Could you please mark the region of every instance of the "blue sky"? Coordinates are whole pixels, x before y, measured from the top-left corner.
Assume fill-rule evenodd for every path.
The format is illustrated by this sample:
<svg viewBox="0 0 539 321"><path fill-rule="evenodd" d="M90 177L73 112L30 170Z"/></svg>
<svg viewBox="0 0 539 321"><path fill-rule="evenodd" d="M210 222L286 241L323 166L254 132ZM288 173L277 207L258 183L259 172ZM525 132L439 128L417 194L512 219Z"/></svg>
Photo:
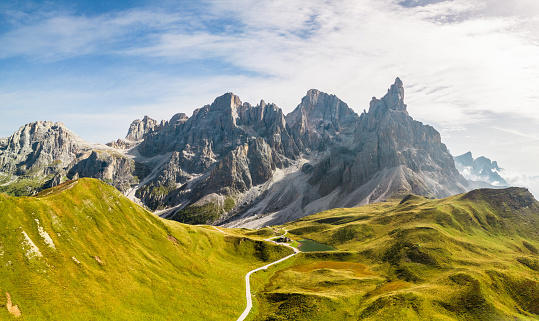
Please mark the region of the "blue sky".
<svg viewBox="0 0 539 321"><path fill-rule="evenodd" d="M367 109L372 96L382 97L397 75L404 81L409 114L414 118L432 125L442 133L442 138L455 156L468 151L494 159L512 172L539 175L539 18L539 3L535 0L339 0L139 1L0 1L0 137L8 136L25 123L38 120L61 121L86 140L104 143L124 136L131 121L146 115L156 119L168 119L177 112L191 113L225 92L233 92L254 105L262 99L275 103L289 113L309 88L315 88L337 95L358 112Z"/></svg>

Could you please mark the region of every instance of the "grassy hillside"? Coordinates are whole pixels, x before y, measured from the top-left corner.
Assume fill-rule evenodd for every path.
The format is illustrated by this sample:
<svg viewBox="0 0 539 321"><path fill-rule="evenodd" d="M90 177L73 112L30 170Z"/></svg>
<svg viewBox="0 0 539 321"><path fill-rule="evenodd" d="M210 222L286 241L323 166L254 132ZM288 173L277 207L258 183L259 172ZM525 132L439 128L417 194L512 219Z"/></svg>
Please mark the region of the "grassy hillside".
<svg viewBox="0 0 539 321"><path fill-rule="evenodd" d="M539 320L539 205L526 189L511 188L503 190L478 190L444 199L434 200L416 196L357 208L329 210L282 226L296 239L309 239L335 247L339 251L305 253L298 256L285 268L275 272L267 281L257 289L258 314L253 320Z"/></svg>
<svg viewBox="0 0 539 321"><path fill-rule="evenodd" d="M65 183L53 189L44 191L34 197L11 197L0 193L0 298L0 319L10 320L18 308L22 316L17 320L232 320L238 317L244 309L244 273L287 254L291 250L242 237L228 236L213 229L185 225L160 219L137 206L112 187L93 179L81 179Z"/></svg>

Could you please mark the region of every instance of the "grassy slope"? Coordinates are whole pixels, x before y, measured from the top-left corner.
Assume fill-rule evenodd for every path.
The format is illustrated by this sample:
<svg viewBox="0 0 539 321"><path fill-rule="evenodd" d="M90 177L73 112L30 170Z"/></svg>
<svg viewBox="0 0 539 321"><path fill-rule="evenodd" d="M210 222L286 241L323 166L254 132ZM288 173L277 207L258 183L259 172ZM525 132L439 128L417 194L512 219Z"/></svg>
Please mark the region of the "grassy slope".
<svg viewBox="0 0 539 321"><path fill-rule="evenodd" d="M5 293L9 291L14 304L18 305L22 313L22 320L168 320L172 319L191 320L229 320L237 318L244 308L244 273L286 254L290 250L243 238L230 236L206 228L185 225L160 219L137 206L111 187L94 179L80 179L43 192L36 197L10 197L0 193L0 289L1 305L6 304ZM25 240L23 230L39 249L41 256L27 254L30 246ZM11 319L4 306L0 311L0 319ZM52 240L55 248L47 245L45 231Z"/></svg>
<svg viewBox="0 0 539 321"><path fill-rule="evenodd" d="M539 320L539 239L537 225L539 221L539 206L524 189L511 189L502 191L481 190L440 200L431 200L413 196L402 201L387 202L349 209L335 209L310 216L283 226L299 238L307 238L338 248L338 252L308 253L298 256L290 266L274 273L257 296L259 313L255 320Z"/></svg>

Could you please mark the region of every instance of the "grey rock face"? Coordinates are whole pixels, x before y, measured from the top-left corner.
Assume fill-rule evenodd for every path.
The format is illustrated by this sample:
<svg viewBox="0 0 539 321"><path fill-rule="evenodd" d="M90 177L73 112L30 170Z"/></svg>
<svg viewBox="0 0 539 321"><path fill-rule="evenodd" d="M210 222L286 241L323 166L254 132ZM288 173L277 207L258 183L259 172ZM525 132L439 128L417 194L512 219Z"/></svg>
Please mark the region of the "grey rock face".
<svg viewBox="0 0 539 321"><path fill-rule="evenodd" d="M8 138L6 143L0 151L0 170L3 172L12 173L18 175L48 175L56 172L61 168L65 167L77 158L77 153L84 149L84 143L77 135L70 131L61 123L55 123L48 121L38 121L23 126L16 132Z"/></svg>
<svg viewBox="0 0 539 321"><path fill-rule="evenodd" d="M329 122L317 127L305 120L309 118L309 114L305 105L317 105L305 103L316 99L304 99L298 108L286 118L295 125L290 127L295 137L299 137L315 148L322 146L325 152L298 167L296 173L292 175L290 181L286 178L271 188L249 209L243 211L236 217L225 222L229 226L257 226L282 223L324 210L337 207L351 207L381 201L395 195L415 194L433 197L444 197L467 191L471 186L457 171L453 158L441 140L440 134L432 127L413 120L407 113L402 82L397 78L384 97L380 99L373 98L370 104L369 112L355 117L355 121L342 121L354 118L353 114L344 112L345 117L339 117L337 124ZM266 216L257 218L255 213L271 213ZM304 135L310 130L320 135ZM324 137L331 137L324 144ZM325 117L318 115L317 120ZM310 96L316 97L311 91Z"/></svg>
<svg viewBox="0 0 539 321"><path fill-rule="evenodd" d="M8 141L8 138L6 137L2 138L0 138L0 149L4 149L7 145Z"/></svg>
<svg viewBox="0 0 539 321"><path fill-rule="evenodd" d="M258 106L254 107L247 103L245 103L239 108L238 113L237 125L244 129L248 132L253 131L256 133L253 137L262 137L274 151L294 160L299 153L299 149L286 127L286 121L282 110L274 104L267 104L262 100Z"/></svg>
<svg viewBox="0 0 539 321"><path fill-rule="evenodd" d="M406 111L403 82L397 78L384 97L372 100L368 111L359 116L336 96L310 89L295 110L286 116L278 106L261 101L256 107L244 102L230 92L220 96L211 104L195 110L192 117L177 113L168 121L158 122L148 117L131 123L126 139L99 146L85 142L59 124L40 122L26 125L8 139L0 140L0 169L5 172L21 174L36 173L48 177L52 186L65 178L92 177L101 179L125 192L130 197L137 197L152 210L169 209L168 217L189 222L198 214L200 221L240 226L258 227L262 225L282 223L334 207L351 207L384 200L394 195L410 193L434 197L443 197L466 191L470 186L457 170L453 158L441 140L440 134L432 127L413 120Z"/></svg>
<svg viewBox="0 0 539 321"><path fill-rule="evenodd" d="M86 142L68 129L61 123L55 123L48 121L37 121L23 126L16 132L8 138L0 149L0 171L2 172L34 179L38 181L45 181L43 188L55 186L62 182L66 177L71 178L76 175L101 178L122 190L134 179L130 172L134 161L104 146ZM106 165L82 169L91 159L99 153L101 158Z"/></svg>
<svg viewBox="0 0 539 321"><path fill-rule="evenodd" d="M151 157L169 152L177 151L181 153L180 158L183 167L189 167L189 171L204 172L212 162L214 157L230 150L236 139L240 139L239 131L234 122L234 117L236 110L241 104L238 97L230 93L217 98L212 105L207 105L194 111L192 117L184 121L177 121L174 116L169 123L160 131L148 135L138 148L139 152L144 156Z"/></svg>
<svg viewBox="0 0 539 321"><path fill-rule="evenodd" d="M156 157L168 153L172 155L166 166L147 187L138 192L137 196L148 199L154 190L164 191L159 186L167 185L166 194L171 196L162 198L168 204L180 203L185 199L192 204L207 195L216 192L226 195L244 192L253 186L261 184L272 177L272 171L287 165L289 160L299 156L299 150L286 128L286 123L282 110L273 104L267 104L263 101L256 106L241 102L238 96L228 93L216 99L212 104L196 110L190 118L174 116L160 131L148 134L138 148L139 153L146 157ZM182 186L172 193L169 189L175 184L182 184L197 177L196 181L190 183L189 188ZM174 179L166 179L164 173L173 173ZM151 202L155 207L160 202ZM176 201L170 200L176 197Z"/></svg>
<svg viewBox="0 0 539 321"><path fill-rule="evenodd" d="M131 141L139 141L143 139L146 134L159 130L165 124L159 123L155 120L146 116L145 116L142 121L138 119L132 122L129 129L125 139Z"/></svg>
<svg viewBox="0 0 539 321"><path fill-rule="evenodd" d="M135 196L143 201L144 204L153 209L163 209L169 202L165 201L168 195L179 187L193 178L194 177L180 168L180 152L173 152L170 158L164 163L156 177L148 183L137 190Z"/></svg>
<svg viewBox="0 0 539 321"><path fill-rule="evenodd" d="M459 156L454 157L455 163L459 165L466 166L473 166L474 164L474 160L471 152L468 152Z"/></svg>
<svg viewBox="0 0 539 321"><path fill-rule="evenodd" d="M97 178L116 187L121 191L127 190L130 186L134 179L133 174L135 167L135 163L134 161L116 153L107 153L95 150L91 152L90 156L76 163L68 172L68 177L74 177L76 173L78 177L88 177Z"/></svg>
<svg viewBox="0 0 539 321"><path fill-rule="evenodd" d="M282 163L268 144L260 137L246 144L239 146L224 157L222 161L218 162L211 172L207 179L202 184L198 184L199 189L199 193L204 193L212 192L227 195L238 193L246 192L252 187L264 183L273 177L273 171L278 167L283 167Z"/></svg>
<svg viewBox="0 0 539 321"><path fill-rule="evenodd" d="M404 102L404 91L402 82L398 78L382 99L373 98L370 104L369 112L362 114L357 123L353 143L346 146L332 149L330 156L315 166L315 173L309 181L313 185L319 186L319 192L323 197L339 186L346 193L350 193L374 179L376 175L385 169L391 169L403 166L415 173L420 173L430 178L433 182L437 182L436 186L422 182L415 182L412 177L392 192L405 192L437 197L444 197L466 191L468 184L459 174L455 167L452 157L444 144L442 144L440 134L432 127L413 120L408 114Z"/></svg>
<svg viewBox="0 0 539 321"><path fill-rule="evenodd" d="M357 114L345 103L333 95L329 95L318 90L310 89L295 110L285 117L290 128L296 144L302 150L322 151L334 144L339 142L340 138L339 135L351 134L353 131L358 118Z"/></svg>
<svg viewBox="0 0 539 321"><path fill-rule="evenodd" d="M340 206L356 206L383 200L395 194L412 193L434 197L443 197L466 191L469 187L468 182L457 171L452 157L441 140L440 134L432 127L413 120L406 111L403 82L397 78L384 97L372 100L368 111L359 116L337 97L311 89L294 111L285 116L280 108L262 101L256 106L241 102L238 97L230 93L217 98L213 103L196 110L190 118L175 116L159 130L147 134L137 149L142 156L153 158L171 154L169 159L160 165L154 178L138 190L137 194L150 208L185 207L191 204L205 204L210 200L232 197L237 205L219 218L216 222L243 222L254 214L271 214L275 216L270 222L283 222L322 210Z"/></svg>
<svg viewBox="0 0 539 321"><path fill-rule="evenodd" d="M117 149L122 149L124 150L132 148L136 146L137 144L136 142L129 140L117 139L116 141L110 142L106 144L108 146Z"/></svg>
<svg viewBox="0 0 539 321"><path fill-rule="evenodd" d="M57 174L53 175L55 176L45 184L44 188L49 188L57 186L64 182L65 182L66 174L63 170L60 170Z"/></svg>
<svg viewBox="0 0 539 321"><path fill-rule="evenodd" d="M408 115L404 101L404 91L402 82L398 77L385 96L379 100L375 98L371 101L368 113L362 115L355 134L355 140L357 155L354 164L350 169L350 188L354 188L364 184L383 168L393 168L403 165L415 172L427 175L444 187L440 189L432 196L443 197L466 191L467 183L456 170L453 159L446 147L441 141L440 135L433 127L414 120ZM411 193L420 192L412 189Z"/></svg>

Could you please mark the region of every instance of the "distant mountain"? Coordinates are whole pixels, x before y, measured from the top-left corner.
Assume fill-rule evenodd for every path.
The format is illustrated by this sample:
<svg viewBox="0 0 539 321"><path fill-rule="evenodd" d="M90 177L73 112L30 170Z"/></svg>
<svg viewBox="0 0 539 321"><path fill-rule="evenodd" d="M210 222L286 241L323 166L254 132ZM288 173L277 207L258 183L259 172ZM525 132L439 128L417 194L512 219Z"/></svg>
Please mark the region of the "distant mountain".
<svg viewBox="0 0 539 321"><path fill-rule="evenodd" d="M132 123L125 138L103 145L89 144L69 133L63 126L48 124L42 134L23 128L6 142L0 140L0 156L5 158L2 173L46 178L52 187L64 178L91 177L99 178L117 187L129 196L167 217L182 222L224 224L232 226L258 226L286 222L330 208L358 206L384 200L392 196L410 193L432 197L444 197L469 190L470 186L457 170L452 157L435 129L412 119L406 110L403 82L397 78L384 97L371 100L369 111L358 115L338 97L311 89L292 112L287 115L276 105L262 101L256 106L241 102L240 98L231 93L220 96L211 104L195 110L192 116L177 114L168 121L157 121L147 117ZM11 141L22 135L33 142L15 150ZM42 160L35 165L36 155L42 155Z"/></svg>
<svg viewBox="0 0 539 321"><path fill-rule="evenodd" d="M499 174L502 170L498 165L496 161L492 161L485 157L481 156L475 159L473 157L471 152L468 152L462 155L454 157L456 167L465 178L472 182L473 185L479 187L506 187L510 184Z"/></svg>
<svg viewBox="0 0 539 321"><path fill-rule="evenodd" d="M136 173L141 171L144 166L139 164L116 149L103 145L86 142L59 122L54 123L49 121L37 121L23 126L16 132L0 144L0 166L1 178L5 185L0 191L11 191L18 195L30 195L44 188L55 186L69 178L88 177L98 178L124 191L137 182Z"/></svg>
<svg viewBox="0 0 539 321"><path fill-rule="evenodd" d="M395 194L415 193L432 197L444 197L468 190L468 183L456 170L452 158L436 130L412 119L407 113L402 82L398 78L381 100L373 99L368 113L359 116L345 103L336 97L316 90L309 90L296 109L286 116L278 106L262 102L256 106L241 102L240 98L230 93L217 98L212 104L196 110L191 118L176 116L159 129L148 132L136 149L143 158L159 161L152 173L136 191L136 196L152 209L175 208L168 217L184 222L195 223L224 223L231 226L259 226L285 222L334 207L355 206L381 201Z"/></svg>
<svg viewBox="0 0 539 321"><path fill-rule="evenodd" d="M130 126L126 139L126 140L135 141L139 141L143 139L145 135L149 134L151 132L160 130L167 122L163 121L160 123L146 116L141 120L134 120Z"/></svg>

